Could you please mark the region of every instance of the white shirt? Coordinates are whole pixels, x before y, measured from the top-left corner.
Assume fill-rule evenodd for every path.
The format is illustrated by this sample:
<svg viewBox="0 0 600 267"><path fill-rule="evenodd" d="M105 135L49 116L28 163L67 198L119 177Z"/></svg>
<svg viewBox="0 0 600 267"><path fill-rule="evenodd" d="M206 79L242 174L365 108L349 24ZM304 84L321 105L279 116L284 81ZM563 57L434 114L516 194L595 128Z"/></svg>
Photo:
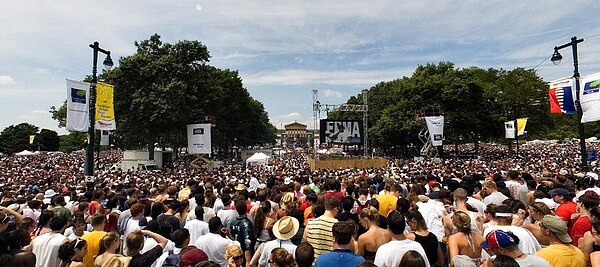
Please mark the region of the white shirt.
<svg viewBox="0 0 600 267"><path fill-rule="evenodd" d="M417 202L418 210L424 218L429 231L433 233L437 237L439 242L442 242L445 232L444 226L441 217L444 213L444 207L437 204L435 200L431 200L427 202Z"/></svg>
<svg viewBox="0 0 600 267"><path fill-rule="evenodd" d="M543 198L541 199L535 199L535 202L541 202L545 204L552 210L554 210L556 208L557 204L553 199L549 198Z"/></svg>
<svg viewBox="0 0 600 267"><path fill-rule="evenodd" d="M477 199L472 197L467 197L467 203L473 207L476 208L478 213L482 215L484 214L486 207L486 206L483 201Z"/></svg>
<svg viewBox="0 0 600 267"><path fill-rule="evenodd" d="M39 236L34 239L32 243L32 251L36 256L36 267L58 267L62 261L58 257L58 251L61 244L67 240L67 237L59 233L50 232Z"/></svg>
<svg viewBox="0 0 600 267"><path fill-rule="evenodd" d="M133 232L141 229L141 227L139 225L139 220L138 220L131 218L127 221L127 223L124 233L122 236L123 240L124 241L126 240L128 235ZM124 255L125 254L127 253L127 247L126 243L127 242L122 242Z"/></svg>
<svg viewBox="0 0 600 267"><path fill-rule="evenodd" d="M239 246L239 243L229 239L223 237L217 234L211 233L207 234L199 237L193 245L206 253L210 261L214 261L223 267L227 267L227 260L225 257L225 250L227 246L235 244Z"/></svg>
<svg viewBox="0 0 600 267"><path fill-rule="evenodd" d="M194 244L199 237L208 233L209 231L209 227L207 222L195 219L195 220L188 221L184 227L184 228L189 230L190 238L189 244Z"/></svg>
<svg viewBox="0 0 600 267"><path fill-rule="evenodd" d="M238 217L238 214L236 210L228 209L229 210L221 209L217 214L217 216L221 219L222 223L226 228L230 229L230 226L233 221Z"/></svg>
<svg viewBox="0 0 600 267"><path fill-rule="evenodd" d="M505 195L497 191L493 192L489 195L485 197L483 201L486 206L490 204L501 205L504 200L509 199Z"/></svg>
<svg viewBox="0 0 600 267"><path fill-rule="evenodd" d="M295 251L297 246L293 244L290 240L281 240L277 239L275 240L269 241L263 244L263 249L258 262L259 266L270 266L268 262L270 260L271 252L276 248L280 247L286 249L291 255L295 255Z"/></svg>
<svg viewBox="0 0 600 267"><path fill-rule="evenodd" d="M526 258L520 259L516 259L516 260L520 267L551 267L551 266L548 261L538 256L534 255L527 255Z"/></svg>
<svg viewBox="0 0 600 267"><path fill-rule="evenodd" d="M483 234L484 238L490 231L498 229L507 232L511 232L518 237L520 241L517 247L524 253L530 255L534 254L542 248L539 242L531 232L527 229L516 226L510 226L512 225L507 226L493 225L485 229Z"/></svg>
<svg viewBox="0 0 600 267"><path fill-rule="evenodd" d="M403 240L393 240L383 245L378 248L375 257L374 264L379 267L398 267L401 260L405 253L410 250L413 250L419 253L423 258L425 262L425 267L430 267L428 259L422 246L417 242L407 239Z"/></svg>

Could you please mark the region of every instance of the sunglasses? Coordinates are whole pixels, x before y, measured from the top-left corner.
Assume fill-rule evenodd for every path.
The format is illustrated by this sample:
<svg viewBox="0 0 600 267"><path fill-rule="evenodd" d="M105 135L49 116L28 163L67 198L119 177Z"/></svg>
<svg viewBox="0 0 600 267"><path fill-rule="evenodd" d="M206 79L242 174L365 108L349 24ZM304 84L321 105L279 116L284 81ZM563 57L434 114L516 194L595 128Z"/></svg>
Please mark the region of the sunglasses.
<svg viewBox="0 0 600 267"><path fill-rule="evenodd" d="M237 256L233 257L233 260L236 261L237 261L242 259L242 255Z"/></svg>

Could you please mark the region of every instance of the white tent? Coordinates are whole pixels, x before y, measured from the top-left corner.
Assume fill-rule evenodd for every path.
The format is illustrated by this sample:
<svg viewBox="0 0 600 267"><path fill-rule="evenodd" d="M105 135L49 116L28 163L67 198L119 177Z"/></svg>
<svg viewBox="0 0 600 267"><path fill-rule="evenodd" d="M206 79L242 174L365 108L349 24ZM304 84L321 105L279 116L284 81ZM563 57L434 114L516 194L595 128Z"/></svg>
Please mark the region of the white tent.
<svg viewBox="0 0 600 267"><path fill-rule="evenodd" d="M247 159L246 160L246 164L247 166L256 165L266 165L268 162L270 158L270 157L265 154L261 152L260 153L256 153Z"/></svg>
<svg viewBox="0 0 600 267"><path fill-rule="evenodd" d="M27 150L22 150L24 151L19 152L14 155L19 156L31 156L35 154L35 153L32 152Z"/></svg>

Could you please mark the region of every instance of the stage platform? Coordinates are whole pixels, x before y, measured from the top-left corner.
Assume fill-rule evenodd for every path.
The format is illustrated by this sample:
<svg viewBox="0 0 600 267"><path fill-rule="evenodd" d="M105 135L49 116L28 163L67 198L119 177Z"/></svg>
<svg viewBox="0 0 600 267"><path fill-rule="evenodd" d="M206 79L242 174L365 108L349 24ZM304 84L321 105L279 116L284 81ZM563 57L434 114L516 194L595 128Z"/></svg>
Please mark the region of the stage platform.
<svg viewBox="0 0 600 267"><path fill-rule="evenodd" d="M329 170L353 168L365 169L366 168L381 168L385 167L387 162L386 159L380 158L363 158L341 157L332 157L320 158L316 160L311 157L307 160L312 171L313 170Z"/></svg>

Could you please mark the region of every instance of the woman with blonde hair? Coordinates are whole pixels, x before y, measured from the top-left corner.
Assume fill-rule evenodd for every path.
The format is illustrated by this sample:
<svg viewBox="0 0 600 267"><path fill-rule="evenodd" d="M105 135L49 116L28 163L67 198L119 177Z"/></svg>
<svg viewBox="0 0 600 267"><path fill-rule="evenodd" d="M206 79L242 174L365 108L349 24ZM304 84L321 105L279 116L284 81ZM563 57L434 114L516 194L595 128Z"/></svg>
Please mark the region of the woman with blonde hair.
<svg viewBox="0 0 600 267"><path fill-rule="evenodd" d="M94 261L94 266L104 266L108 262L109 262L111 258L118 257L125 257L118 254L118 250L120 246L121 242L119 234L116 232L108 232L100 241L100 248L97 256Z"/></svg>
<svg viewBox="0 0 600 267"><path fill-rule="evenodd" d="M369 207L361 210L359 217L359 223L368 231L358 237L358 249L357 254L365 258L366 261L373 262L374 260L377 249L382 245L390 241L391 237L390 232L385 229L380 228L377 224L379 220L379 214L378 210L373 207Z"/></svg>
<svg viewBox="0 0 600 267"><path fill-rule="evenodd" d="M227 267L241 267L243 262L244 256L242 252L241 247L237 245L231 245L226 247L225 252L225 256L227 260Z"/></svg>
<svg viewBox="0 0 600 267"><path fill-rule="evenodd" d="M452 225L459 231L448 238L448 242L450 266L460 266L462 267L481 266L481 255L482 249L480 245L484 240L484 238L481 234L472 232L471 221L470 215L462 211L456 211L452 217Z"/></svg>
<svg viewBox="0 0 600 267"><path fill-rule="evenodd" d="M278 220L283 217L287 216L291 216L292 210L296 209L296 205L294 197L294 193L290 192L287 192L282 195L280 203L280 208L277 213L277 220Z"/></svg>
<svg viewBox="0 0 600 267"><path fill-rule="evenodd" d="M269 261L270 265L270 267L292 267L295 265L295 261L293 255L289 253L286 249L282 248L276 248L271 252L271 256Z"/></svg>

